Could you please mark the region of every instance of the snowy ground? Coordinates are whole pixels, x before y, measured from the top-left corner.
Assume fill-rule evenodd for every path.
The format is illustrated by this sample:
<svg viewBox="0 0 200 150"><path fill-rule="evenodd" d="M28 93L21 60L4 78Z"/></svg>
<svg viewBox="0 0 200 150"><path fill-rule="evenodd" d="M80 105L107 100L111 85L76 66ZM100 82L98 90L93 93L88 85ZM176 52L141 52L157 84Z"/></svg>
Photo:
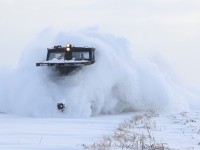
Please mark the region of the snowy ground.
<svg viewBox="0 0 200 150"><path fill-rule="evenodd" d="M200 148L200 113L198 112L180 112L182 113L178 113L169 115L160 115L158 116L154 119L155 123L155 128L152 132L155 137L162 142L168 144L170 148L183 149L192 149L199 150Z"/></svg>
<svg viewBox="0 0 200 150"><path fill-rule="evenodd" d="M82 149L81 144L86 143L90 143L100 138L104 135L108 135L112 134L114 130L120 122L130 118L131 114L125 115L107 116L88 118L78 119L48 118L27 118L16 116L9 115L5 114L0 114L0 149L7 150L12 150L16 149L20 150L25 149L34 149L63 150Z"/></svg>
<svg viewBox="0 0 200 150"><path fill-rule="evenodd" d="M4 114L0 114L0 149L7 150L11 150L16 149L20 150L25 149L66 150L79 149L83 149L82 144L90 145L101 140L103 136L112 136L119 124L134 118L138 118L138 115L144 116L145 112L140 113L124 114L118 115L102 116L82 119L78 118L74 119L52 118L27 118L23 117ZM181 112L183 113L169 114L157 114L153 115L150 119L137 120L137 122L131 130L133 130L141 134L145 134L144 127L148 123L150 128L149 129L151 136L155 138L155 142L164 143L167 147L175 149L192 149L196 150L200 149L200 112Z"/></svg>

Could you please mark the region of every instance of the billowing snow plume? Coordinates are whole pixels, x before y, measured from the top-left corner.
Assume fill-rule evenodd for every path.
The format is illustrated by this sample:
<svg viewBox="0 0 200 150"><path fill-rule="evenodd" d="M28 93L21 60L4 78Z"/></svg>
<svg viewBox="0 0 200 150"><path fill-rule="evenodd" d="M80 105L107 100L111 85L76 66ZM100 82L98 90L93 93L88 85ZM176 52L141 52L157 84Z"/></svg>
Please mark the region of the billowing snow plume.
<svg viewBox="0 0 200 150"><path fill-rule="evenodd" d="M185 91L168 72L164 67L158 66L154 63L142 60L136 57L128 43L125 39L102 33L94 29L84 30L84 31L64 33L65 32L57 33L47 30L41 33L35 42L28 46L25 50L17 69L5 72L1 71L0 100L0 112L19 114L38 117L84 117L93 116L101 114L105 114L120 113L128 111L149 110L162 111L181 110L185 110L189 109L184 92ZM69 42L75 46L87 46L96 48L96 63L86 67L70 76L60 76L50 68L44 67L36 67L35 63L45 60L46 56L46 48L56 45L64 45ZM56 105L59 101L66 104L67 108L63 113L57 110Z"/></svg>

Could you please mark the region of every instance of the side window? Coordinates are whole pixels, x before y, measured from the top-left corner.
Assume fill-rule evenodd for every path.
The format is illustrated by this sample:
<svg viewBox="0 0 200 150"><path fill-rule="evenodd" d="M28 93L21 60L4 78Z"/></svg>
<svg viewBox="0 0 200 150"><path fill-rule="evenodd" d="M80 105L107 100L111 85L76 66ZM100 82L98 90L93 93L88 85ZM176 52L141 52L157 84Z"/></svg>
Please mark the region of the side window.
<svg viewBox="0 0 200 150"><path fill-rule="evenodd" d="M61 53L51 52L49 55L49 56L48 60L57 59L59 60L64 59L65 53Z"/></svg>
<svg viewBox="0 0 200 150"><path fill-rule="evenodd" d="M72 59L76 60L80 60L80 52L72 52Z"/></svg>
<svg viewBox="0 0 200 150"><path fill-rule="evenodd" d="M80 60L89 59L89 52L72 52L72 58L76 60Z"/></svg>
<svg viewBox="0 0 200 150"><path fill-rule="evenodd" d="M92 56L92 59L94 59L94 51L91 52Z"/></svg>
<svg viewBox="0 0 200 150"><path fill-rule="evenodd" d="M83 59L89 59L89 52L83 52Z"/></svg>

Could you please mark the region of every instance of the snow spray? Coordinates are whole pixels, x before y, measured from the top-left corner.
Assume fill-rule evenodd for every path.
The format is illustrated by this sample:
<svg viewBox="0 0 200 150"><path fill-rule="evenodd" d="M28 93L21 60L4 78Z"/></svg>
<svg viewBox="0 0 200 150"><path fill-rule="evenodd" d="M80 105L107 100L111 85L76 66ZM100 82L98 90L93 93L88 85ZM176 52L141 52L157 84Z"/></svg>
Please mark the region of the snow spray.
<svg viewBox="0 0 200 150"><path fill-rule="evenodd" d="M185 94L185 89L176 82L175 78L167 71L155 63L138 58L133 51L126 39L118 37L108 34L102 33L96 29L89 29L76 32L56 32L49 30L44 30L35 41L27 46L22 54L18 67L9 71L1 71L0 86L0 112L10 113L36 117L88 117L103 114L114 114L135 111L146 111L144 110L161 111L188 110L189 106ZM60 76L59 73L48 67L36 67L34 63L46 60L46 48L56 45L60 45L65 46L67 42L75 46L85 47L83 46L93 47L96 49L95 54L96 60L95 64L84 67L80 70L67 76ZM56 109L56 104L60 102L64 103L67 108L63 113Z"/></svg>

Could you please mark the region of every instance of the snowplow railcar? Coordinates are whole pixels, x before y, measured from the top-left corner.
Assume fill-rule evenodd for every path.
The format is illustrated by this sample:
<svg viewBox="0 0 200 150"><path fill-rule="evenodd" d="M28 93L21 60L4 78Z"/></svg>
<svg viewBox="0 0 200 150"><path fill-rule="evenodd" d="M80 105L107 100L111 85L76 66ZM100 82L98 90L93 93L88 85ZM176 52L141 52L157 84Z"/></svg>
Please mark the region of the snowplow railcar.
<svg viewBox="0 0 200 150"><path fill-rule="evenodd" d="M47 51L47 56L46 61L38 63L36 63L36 66L53 66L63 74L67 74L72 71L77 69L83 66L90 65L94 63L95 63L95 56L94 51L95 53L95 48L85 47L75 47L70 44L67 44L66 47L62 47L61 45L55 46L52 48L48 48Z"/></svg>

